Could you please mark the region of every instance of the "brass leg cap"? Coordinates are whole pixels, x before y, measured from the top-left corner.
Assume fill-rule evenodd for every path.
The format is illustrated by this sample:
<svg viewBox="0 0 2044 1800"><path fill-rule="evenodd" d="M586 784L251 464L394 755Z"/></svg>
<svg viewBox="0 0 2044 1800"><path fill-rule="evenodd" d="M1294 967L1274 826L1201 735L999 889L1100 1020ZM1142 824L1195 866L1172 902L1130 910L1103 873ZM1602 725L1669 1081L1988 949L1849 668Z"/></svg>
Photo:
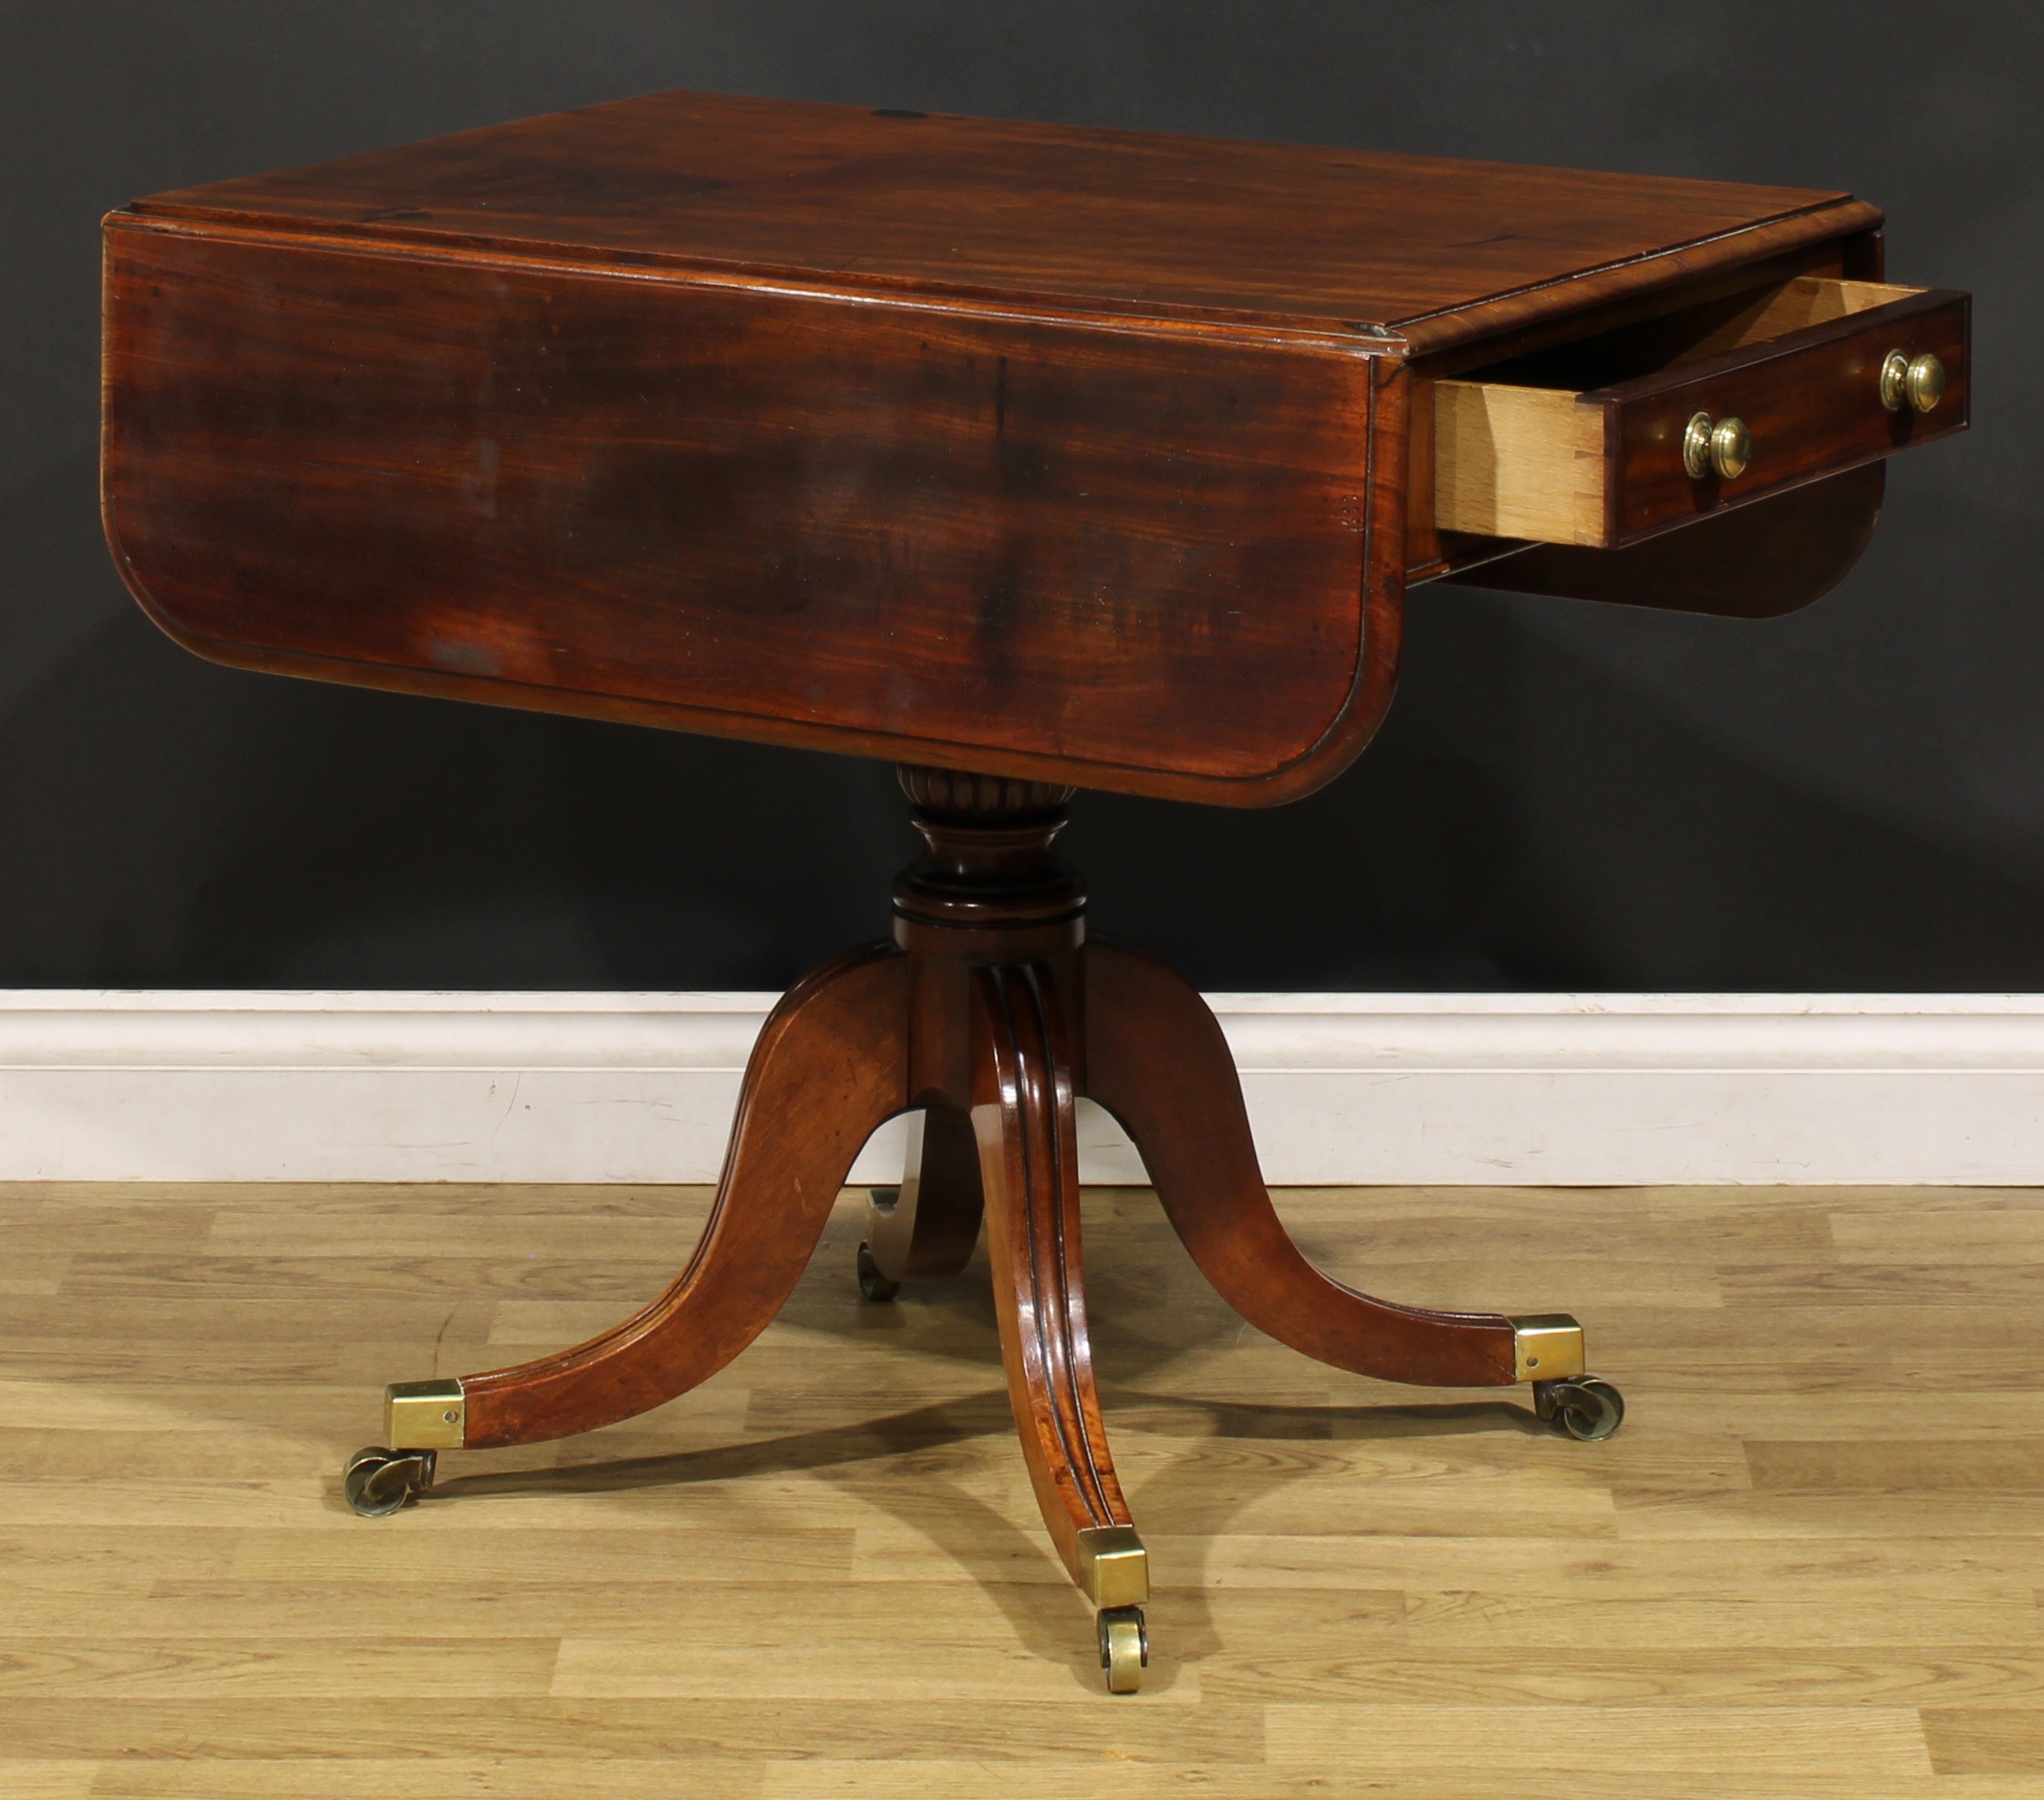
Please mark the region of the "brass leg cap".
<svg viewBox="0 0 2044 1800"><path fill-rule="evenodd" d="M1575 1319L1567 1315L1546 1315L1510 1318L1515 1337L1515 1382L1542 1382L1582 1377L1585 1370L1583 1329Z"/></svg>
<svg viewBox="0 0 2044 1800"><path fill-rule="evenodd" d="M390 1447L403 1450L433 1450L463 1448L465 1431L465 1406L463 1386L458 1379L392 1384L385 1389L386 1436Z"/></svg>
<svg viewBox="0 0 2044 1800"><path fill-rule="evenodd" d="M1096 1609L1108 1609L1136 1607L1149 1598L1146 1552L1133 1526L1119 1525L1083 1528L1078 1533L1078 1583Z"/></svg>

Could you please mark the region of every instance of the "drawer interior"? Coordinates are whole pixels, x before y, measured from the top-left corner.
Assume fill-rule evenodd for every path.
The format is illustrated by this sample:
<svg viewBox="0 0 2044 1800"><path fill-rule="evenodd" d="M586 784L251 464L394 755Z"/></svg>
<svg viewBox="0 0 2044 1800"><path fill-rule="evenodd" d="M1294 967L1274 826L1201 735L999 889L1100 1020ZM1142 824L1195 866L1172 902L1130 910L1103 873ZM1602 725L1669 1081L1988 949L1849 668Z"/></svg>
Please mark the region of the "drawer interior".
<svg viewBox="0 0 2044 1800"><path fill-rule="evenodd" d="M1437 528L1485 536L1593 546L1607 542L1607 488L1612 477L1604 407L1585 401L1584 394L1777 339L1916 295L1924 290L1868 281L1801 276L1762 291L1659 317L1615 333L1563 345L1434 384L1434 519Z"/></svg>

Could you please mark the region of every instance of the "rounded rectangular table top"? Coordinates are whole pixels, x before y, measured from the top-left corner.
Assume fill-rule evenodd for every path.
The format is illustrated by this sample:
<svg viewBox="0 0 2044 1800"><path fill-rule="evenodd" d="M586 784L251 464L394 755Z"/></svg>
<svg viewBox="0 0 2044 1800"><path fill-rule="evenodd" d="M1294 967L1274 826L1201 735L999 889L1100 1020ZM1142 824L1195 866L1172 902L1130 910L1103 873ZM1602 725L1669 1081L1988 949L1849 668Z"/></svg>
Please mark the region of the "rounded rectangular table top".
<svg viewBox="0 0 2044 1800"><path fill-rule="evenodd" d="M1312 790L1352 760L1382 718L1395 679L1404 582L1516 547L1450 543L1432 524L1431 383L1466 367L1798 273L1869 273L1879 214L1844 195L670 92L139 201L108 217L103 485L109 541L137 599L180 642L222 662L344 681L1227 805L1270 805Z"/></svg>

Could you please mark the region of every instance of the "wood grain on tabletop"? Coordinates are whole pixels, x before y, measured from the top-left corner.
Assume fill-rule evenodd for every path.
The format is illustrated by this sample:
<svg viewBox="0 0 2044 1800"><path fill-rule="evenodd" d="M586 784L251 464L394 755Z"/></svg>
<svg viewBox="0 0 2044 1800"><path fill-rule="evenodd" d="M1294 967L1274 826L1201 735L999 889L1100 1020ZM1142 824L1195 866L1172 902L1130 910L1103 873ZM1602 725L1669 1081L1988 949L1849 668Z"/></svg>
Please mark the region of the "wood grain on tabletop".
<svg viewBox="0 0 2044 1800"><path fill-rule="evenodd" d="M1582 1446L1527 1428L1522 1396L1401 1390L1329 1371L1239 1325L1192 1267L1146 1191L1091 1192L1086 1221L1094 1352L1123 1481L1154 1562L1153 1668L1140 1696L1100 1692L1087 1611L1044 1537L1010 1423L982 1253L962 1277L909 1283L890 1306L862 1302L852 1272L864 1196L846 1194L785 1315L734 1364L670 1408L588 1438L509 1452L447 1454L440 1493L390 1521L356 1519L338 1497L342 1458L377 1434L379 1387L571 1340L659 1289L683 1258L709 1199L703 1189L20 1187L0 1191L8 1256L0 1314L0 1788L12 1795L352 1796L403 1786L523 1796L1154 1791L1242 1796L1354 1791L1408 1796L1878 1794L1982 1800L2044 1792L2044 1194L1903 1190L1335 1190L1280 1193L1286 1222L1330 1273L1414 1302L1575 1311L1631 1409L1617 1439Z"/></svg>
<svg viewBox="0 0 2044 1800"><path fill-rule="evenodd" d="M1055 305L1395 328L1418 345L1431 342L1427 324L1561 281L1659 258L1666 267L1631 272L1631 281L1692 282L1720 257L1753 254L1725 239L1771 227L1783 241L1830 239L1879 224L1878 211L1840 192L965 117L675 91L558 113L311 166L153 196L139 209L157 218L200 218L410 245L554 253L621 266L735 269L826 280L834 286L1044 300Z"/></svg>

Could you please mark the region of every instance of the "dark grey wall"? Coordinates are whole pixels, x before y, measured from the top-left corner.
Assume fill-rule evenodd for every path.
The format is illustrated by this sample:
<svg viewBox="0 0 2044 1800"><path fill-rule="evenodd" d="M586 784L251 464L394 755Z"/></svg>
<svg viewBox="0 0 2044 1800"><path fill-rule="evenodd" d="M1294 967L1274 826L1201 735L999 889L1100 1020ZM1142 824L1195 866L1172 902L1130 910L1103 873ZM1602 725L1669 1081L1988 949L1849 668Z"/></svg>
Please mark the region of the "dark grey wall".
<svg viewBox="0 0 2044 1800"><path fill-rule="evenodd" d="M1082 796L1068 845L1093 883L1099 923L1171 954L1206 985L2044 989L2044 614L2035 564L2043 454L2037 295L2044 292L2044 22L2028 4L1451 4L1286 0L432 0L55 6L0 2L0 985L777 985L816 957L883 928L885 878L909 848L887 770L874 765L268 679L205 666L162 640L125 598L100 545L94 507L97 217L131 196L670 86L1853 189L1889 209L1891 275L1977 293L1976 429L1894 465L1886 522L1843 588L1804 614L1758 625L1427 589L1414 595L1401 696L1376 746L1329 791L1292 807L1249 815Z"/></svg>

